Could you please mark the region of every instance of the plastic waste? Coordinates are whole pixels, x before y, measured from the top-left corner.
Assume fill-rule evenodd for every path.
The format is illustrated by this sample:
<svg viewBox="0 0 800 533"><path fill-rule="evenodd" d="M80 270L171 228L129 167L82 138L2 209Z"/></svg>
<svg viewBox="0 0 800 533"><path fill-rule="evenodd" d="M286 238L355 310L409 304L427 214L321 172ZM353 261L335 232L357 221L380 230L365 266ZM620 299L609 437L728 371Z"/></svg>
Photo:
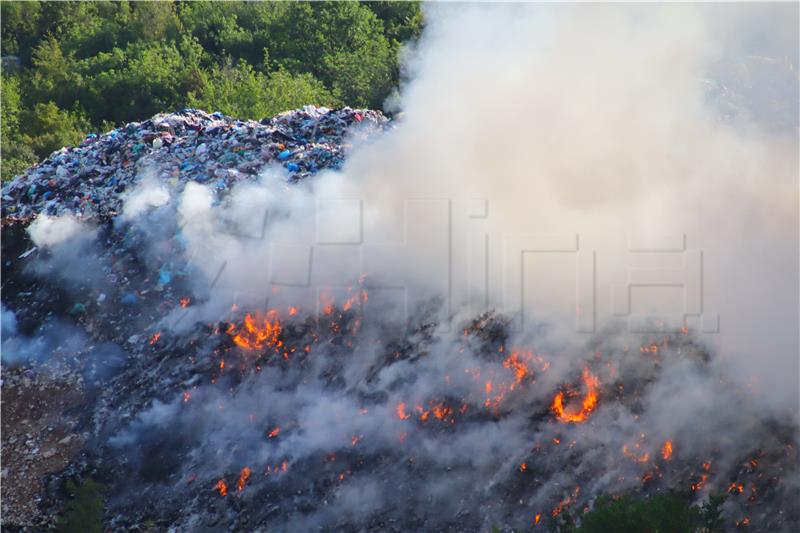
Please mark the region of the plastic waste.
<svg viewBox="0 0 800 533"><path fill-rule="evenodd" d="M290 181L301 180L326 168L340 169L353 139L374 135L392 126L389 120L378 111L307 106L260 121L238 121L220 114L187 108L177 113L155 115L147 121L130 123L100 135L90 133L79 146L62 148L2 187L2 217L27 221L40 214L55 215L70 214L83 219L113 219L122 211L123 193L139 179L141 170L150 166L159 169L158 176L178 193L187 182L212 183L219 200L239 181L256 178L266 166L280 164L286 169Z"/></svg>

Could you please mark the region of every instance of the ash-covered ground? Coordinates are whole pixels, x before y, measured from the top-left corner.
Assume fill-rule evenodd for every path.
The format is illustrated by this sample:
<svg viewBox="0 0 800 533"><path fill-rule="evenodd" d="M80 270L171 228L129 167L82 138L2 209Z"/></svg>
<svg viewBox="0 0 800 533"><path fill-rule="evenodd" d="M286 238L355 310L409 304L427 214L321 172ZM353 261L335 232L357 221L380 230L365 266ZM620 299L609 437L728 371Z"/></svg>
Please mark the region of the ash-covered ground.
<svg viewBox="0 0 800 533"><path fill-rule="evenodd" d="M112 217L47 218L49 237L39 237L36 224L7 218L3 225L3 476L4 526L32 531L48 530L69 498L65 483L92 480L103 485L105 529L112 531L168 530L181 531L409 531L484 531L492 527L560 529L582 514L600 493L680 491L700 501L712 494L726 494L725 524L761 531L790 531L800 518L793 505L800 493L788 474L797 469L794 426L760 413L753 391L727 381L710 366L712 355L687 328L638 337L611 330L593 336L578 355L567 356L542 333L512 334L511 320L495 312L476 316L448 332L439 327L441 303L433 299L414 309L407 325L388 320L384 305L371 299L370 276L358 277L351 286L319 290L317 303L290 305L277 287L259 304L235 292L216 321L196 321L191 312L212 302L220 272L200 291L179 218L181 207L164 201L131 222ZM225 206L227 190L216 201ZM145 178L137 187L153 187Z"/></svg>
<svg viewBox="0 0 800 533"><path fill-rule="evenodd" d="M749 7L670 6L652 10L593 7L474 6L461 10L430 8L426 33L408 60L409 80L398 98L403 118L391 122L370 110L307 108L259 122L242 122L196 110L160 115L63 150L3 188L2 262L3 528L47 532L72 503L75 486L102 486L102 520L106 531L458 531L519 530L568 531L602 494L647 496L673 490L698 506L721 494L724 530L793 532L800 528L796 392L797 252L797 127L772 120L798 101L777 88L766 106L745 65L759 64L766 78L793 72L782 32L746 32L788 18L776 7L754 16ZM635 307L647 315L658 299L643 298L633 274L668 278L654 288L679 286L679 320L651 320L646 333L632 328ZM630 243L678 233L669 252ZM604 290L627 282L627 309ZM534 270L547 255L563 259L550 273ZM608 250L642 261L635 269ZM752 42L766 48L770 56L749 54Z"/></svg>

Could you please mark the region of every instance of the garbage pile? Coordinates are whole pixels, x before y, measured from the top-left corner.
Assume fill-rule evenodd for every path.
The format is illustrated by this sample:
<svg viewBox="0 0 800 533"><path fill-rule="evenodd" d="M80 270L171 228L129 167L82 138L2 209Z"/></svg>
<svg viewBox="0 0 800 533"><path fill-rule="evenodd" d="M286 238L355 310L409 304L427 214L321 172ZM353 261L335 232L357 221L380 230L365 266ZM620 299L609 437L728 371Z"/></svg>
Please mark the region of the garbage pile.
<svg viewBox="0 0 800 533"><path fill-rule="evenodd" d="M714 495L728 495L722 510L727 530L798 531L797 456L794 423L765 417L745 391L725 381L711 363L711 353L686 329L631 341L630 348L611 333L600 333L571 362L538 337L516 339L509 318L491 312L458 325L448 337L438 330L436 309L415 308L407 324L393 324L367 274L351 287L322 287L315 309L290 300L288 308L268 299L251 306L238 300L197 321L189 314L209 301L206 280L189 259L183 229L172 210L148 213L144 224L118 223L126 193L147 169L177 192L192 181L208 185L220 198L270 165L292 182L341 166L353 137L377 134L391 125L378 111L305 107L261 122L243 121L195 110L159 115L59 151L3 188L2 271L3 518L1 526L12 531L57 531L66 511L86 500L85 491L102 485L95 517L107 531L453 531L567 531L601 493L649 495L677 489L699 503ZM693 389L737 407L734 412L698 409L682 415L689 421L710 418L734 432L715 440L697 438L694 423L690 434L664 427L647 399L671 400L672 385L689 373ZM49 246L33 244L28 223L40 214L67 215L92 221L78 237ZM174 327L167 317L183 318L186 327ZM71 487L82 487L84 497L73 496Z"/></svg>
<svg viewBox="0 0 800 533"><path fill-rule="evenodd" d="M343 163L351 135L364 137L386 128L390 121L377 110L332 109L305 105L302 109L285 112L260 122L235 120L220 113L209 113L194 109L186 109L178 113L159 114L146 121L130 123L102 135L89 134L80 146L63 148L9 183L2 190L2 217L27 220L40 213L51 215L71 214L84 219L112 217L120 211L121 195L136 178L139 171L151 164L159 169L161 179L178 188L189 181L212 184L222 196L237 182L254 178L266 165L278 164L284 167L288 181L301 180L324 169L339 169Z"/></svg>

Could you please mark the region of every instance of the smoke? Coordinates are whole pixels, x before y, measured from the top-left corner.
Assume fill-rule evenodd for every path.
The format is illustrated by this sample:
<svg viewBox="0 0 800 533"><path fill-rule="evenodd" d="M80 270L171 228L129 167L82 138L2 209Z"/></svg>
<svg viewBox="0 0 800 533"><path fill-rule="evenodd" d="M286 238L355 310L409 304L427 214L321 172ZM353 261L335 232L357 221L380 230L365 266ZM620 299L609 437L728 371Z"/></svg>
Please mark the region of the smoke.
<svg viewBox="0 0 800 533"><path fill-rule="evenodd" d="M132 191L124 197L124 208L121 217L121 221L129 221L136 218L149 209L165 205L170 199L170 194L166 187L158 182L155 176L150 173L146 173L141 179L138 186Z"/></svg>
<svg viewBox="0 0 800 533"><path fill-rule="evenodd" d="M48 247L52 247L60 244L82 233L81 223L74 217L68 215L61 217L57 217L41 216L32 222L28 230L32 240L37 246Z"/></svg>
<svg viewBox="0 0 800 533"><path fill-rule="evenodd" d="M408 52L396 127L368 143L360 141L341 172L328 171L292 186L272 167L255 182L240 184L221 202L210 187L190 182L181 192L144 177L123 206L123 222L143 236L153 265L162 265L176 240L194 304L170 313L159 326L192 341L191 365L213 374L212 384L187 376L187 363L160 352L159 372L140 379L170 383L123 428L111 423L107 443L127 471L173 495L182 493L189 472L204 483L223 477L231 484L244 465L259 469L245 498L307 509L287 514L255 505L257 516L286 531L384 526L380 520L398 520L409 529L527 527L536 513L555 516L555 507L584 505L602 491L648 490L647 475L668 487L694 488L699 499L750 473L740 466L757 449L780 458L787 442L796 444L798 385L798 274L797 27L797 6L654 6L432 5L421 41ZM228 370L235 348L214 345L224 333L219 321L239 322L244 311L279 310L286 336L268 364L246 352ZM564 393L572 409L591 393L584 371L599 379L600 398L585 424L560 422L549 409L556 393ZM74 222L39 219L30 231L36 245L54 248L76 234ZM799 482L790 472L771 494L775 501L789 501ZM115 505L147 497L160 504L131 483ZM726 517L738 519L745 505L729 504ZM675 442L674 458L660 458L666 441ZM470 321L486 310L497 312L476 326ZM285 318L288 307L301 309L296 319Z"/></svg>
<svg viewBox="0 0 800 533"><path fill-rule="evenodd" d="M212 289L208 305L191 318L212 319L231 304L314 307L320 287L350 287L364 273L371 287L402 313L435 296L445 299L439 319L460 321L488 308L519 316L525 329L545 322L555 341L581 346L589 336L574 331L599 331L606 327L627 328L639 317L691 326L724 357L722 363L739 383L759 382L776 406L796 411L798 374L797 123L784 124L797 108L796 49L795 6L646 6L491 6L428 7L428 26L420 43L409 55L398 128L352 154L342 173L326 173L309 183L288 188L277 173L266 172L259 184L242 185L223 205L216 205L210 188L192 183L181 195L179 213L187 247L203 277L198 290ZM648 268L649 286L631 286L634 268ZM757 83L771 92L757 92L750 71L770 77Z"/></svg>

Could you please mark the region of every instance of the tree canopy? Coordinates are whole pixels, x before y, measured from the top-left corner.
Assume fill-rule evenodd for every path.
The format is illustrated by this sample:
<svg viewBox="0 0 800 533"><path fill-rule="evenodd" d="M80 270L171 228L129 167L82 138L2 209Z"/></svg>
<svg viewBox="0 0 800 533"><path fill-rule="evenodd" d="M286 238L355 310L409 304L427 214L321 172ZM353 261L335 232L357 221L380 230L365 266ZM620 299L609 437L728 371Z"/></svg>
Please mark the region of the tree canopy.
<svg viewBox="0 0 800 533"><path fill-rule="evenodd" d="M306 104L380 107L399 82L398 53L402 42L418 37L423 23L419 3L391 2L194 2L167 0L152 2L107 1L85 2L2 2L2 179L7 179L62 146L78 142L86 133L190 106L226 113L242 119L259 119Z"/></svg>

